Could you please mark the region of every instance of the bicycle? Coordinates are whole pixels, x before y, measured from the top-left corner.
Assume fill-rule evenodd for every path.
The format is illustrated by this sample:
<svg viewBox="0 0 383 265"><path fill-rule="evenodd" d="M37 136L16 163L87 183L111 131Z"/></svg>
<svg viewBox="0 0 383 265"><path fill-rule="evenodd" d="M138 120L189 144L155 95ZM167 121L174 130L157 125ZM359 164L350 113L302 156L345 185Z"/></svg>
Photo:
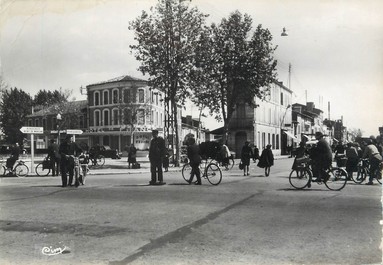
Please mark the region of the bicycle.
<svg viewBox="0 0 383 265"><path fill-rule="evenodd" d="M306 157L297 161L296 169L292 170L289 176L289 181L291 185L296 189L302 189L311 187L311 182L316 182L319 184L324 183L326 187L330 190L338 191L344 188L347 182L348 175L346 171L342 168L335 167L331 167L326 170L322 170L322 172L325 177L321 182L317 182L317 178L313 179L313 173L311 167L311 160Z"/></svg>
<svg viewBox="0 0 383 265"><path fill-rule="evenodd" d="M222 178L222 172L218 164L213 162L213 160L204 159L205 162L200 163L200 167L201 177L202 177L208 180L209 183L213 185L217 185L221 182ZM185 163L182 169L182 175L185 181L189 183L189 180L191 175L191 171L192 169L189 163Z"/></svg>
<svg viewBox="0 0 383 265"><path fill-rule="evenodd" d="M358 166L357 175L355 179L353 176L353 181L358 184L360 184L364 181L366 180L367 176L369 176L371 175L370 168L369 159L361 159L358 164ZM383 162L381 162L379 167L377 168L375 172L373 172L374 178L375 179L377 180L379 184L382 184L382 174Z"/></svg>
<svg viewBox="0 0 383 265"><path fill-rule="evenodd" d="M51 171L52 167L52 163L48 157L45 157L43 161L37 164L36 168L35 166L35 171L38 176L48 176Z"/></svg>
<svg viewBox="0 0 383 265"><path fill-rule="evenodd" d="M14 175L20 178L26 177L28 175L29 171L29 169L25 162L21 160L18 160L15 164L12 169L8 169L5 165L2 165L2 172L1 172L3 176L10 175Z"/></svg>
<svg viewBox="0 0 383 265"><path fill-rule="evenodd" d="M104 165L105 163L105 158L102 154L101 156L100 154L95 157L94 156L90 157L88 153L89 160L88 158L88 163L91 162L91 164L89 164L89 167L100 167Z"/></svg>
<svg viewBox="0 0 383 265"><path fill-rule="evenodd" d="M233 168L235 164L235 161L232 155L230 157L226 158L226 161L223 160L225 159L221 159L217 157L218 158L214 159L214 162L220 166L221 167L225 168L225 170L229 170Z"/></svg>

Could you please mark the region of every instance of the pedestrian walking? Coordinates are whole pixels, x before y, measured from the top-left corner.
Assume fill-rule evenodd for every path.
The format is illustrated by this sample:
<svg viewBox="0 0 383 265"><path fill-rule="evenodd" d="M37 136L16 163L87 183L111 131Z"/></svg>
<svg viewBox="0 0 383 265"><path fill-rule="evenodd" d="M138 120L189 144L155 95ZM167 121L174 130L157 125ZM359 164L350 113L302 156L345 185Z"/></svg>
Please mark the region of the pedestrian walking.
<svg viewBox="0 0 383 265"><path fill-rule="evenodd" d="M52 171L52 176L58 176L60 171L60 159L61 157L59 153L59 146L56 144L55 139L51 139L50 141L50 145L48 147L48 159L50 162L51 167Z"/></svg>
<svg viewBox="0 0 383 265"><path fill-rule="evenodd" d="M161 185L166 184L163 180L163 169L162 167L163 161L165 154L165 142L163 138L158 135L158 130L152 130L152 137L153 137L150 143L149 152L149 158L151 166L151 181L148 183L151 185Z"/></svg>
<svg viewBox="0 0 383 265"><path fill-rule="evenodd" d="M241 150L241 160L243 167L244 176L249 175L249 171L250 159L254 157L253 151L251 147L250 148L250 143L249 141L245 141L245 143Z"/></svg>
<svg viewBox="0 0 383 265"><path fill-rule="evenodd" d="M128 169L130 169L132 164L132 167L133 169L136 164L137 163L136 158L137 149L136 148L134 145L135 144L131 144L128 150Z"/></svg>
<svg viewBox="0 0 383 265"><path fill-rule="evenodd" d="M73 137L69 135L68 135L65 140L60 144L59 149L59 153L61 157L61 161L60 165L61 169L62 187L71 186L73 185L74 167L75 165L74 160L74 156L78 156L82 153L82 149L73 141ZM79 184L79 179L76 179L74 184L77 188ZM68 180L67 175L69 175L69 179Z"/></svg>
<svg viewBox="0 0 383 265"><path fill-rule="evenodd" d="M258 167L266 169L265 170L265 175L266 177L269 176L270 172L270 167L274 165L274 157L271 148L271 144L267 145L265 149L263 150L258 163Z"/></svg>
<svg viewBox="0 0 383 265"><path fill-rule="evenodd" d="M189 141L187 149L187 154L191 168L192 168L190 178L188 182L190 185L193 181L194 176L195 174L197 181L193 184L200 185L201 185L201 180L200 171L199 167L202 159L201 158L199 145L196 144L194 138L189 138Z"/></svg>
<svg viewBox="0 0 383 265"><path fill-rule="evenodd" d="M168 172L170 156L169 149L167 148L165 148L165 156L163 162L163 164L164 172Z"/></svg>

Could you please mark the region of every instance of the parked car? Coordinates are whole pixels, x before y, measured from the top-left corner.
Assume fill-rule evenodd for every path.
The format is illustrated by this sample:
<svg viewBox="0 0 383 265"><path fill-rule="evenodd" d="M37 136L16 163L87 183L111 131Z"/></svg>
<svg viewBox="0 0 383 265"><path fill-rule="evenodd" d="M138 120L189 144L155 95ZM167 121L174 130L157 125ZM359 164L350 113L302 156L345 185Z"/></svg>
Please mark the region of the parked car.
<svg viewBox="0 0 383 265"><path fill-rule="evenodd" d="M122 154L116 149L111 149L110 146L104 145L98 145L90 148L89 152L89 156L92 157L95 155L101 155L105 157L105 158L120 159Z"/></svg>

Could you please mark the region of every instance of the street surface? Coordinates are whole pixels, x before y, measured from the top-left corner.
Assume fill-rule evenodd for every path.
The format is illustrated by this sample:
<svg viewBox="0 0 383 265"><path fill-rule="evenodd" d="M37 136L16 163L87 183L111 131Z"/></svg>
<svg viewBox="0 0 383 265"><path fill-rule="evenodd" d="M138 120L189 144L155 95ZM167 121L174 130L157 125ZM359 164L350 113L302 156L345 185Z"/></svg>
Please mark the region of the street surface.
<svg viewBox="0 0 383 265"><path fill-rule="evenodd" d="M311 189L294 190L287 181L293 159L276 160L269 177L264 177L263 170L251 164L251 176L243 176L237 165L230 171L223 171L224 176L220 185L212 186L203 178L203 186L189 185L183 180L179 169L173 168L163 176L168 185L160 186L148 186L150 176L148 172L129 170L129 174L103 174L94 170L88 178L85 186L61 188L61 179L57 177L39 177L33 176L24 178L6 177L0 178L0 264L197 264L382 264L381 240L382 230L380 223L382 217L381 186L357 185L350 181L342 191L329 191L325 186L313 183ZM126 158L117 163L126 163Z"/></svg>

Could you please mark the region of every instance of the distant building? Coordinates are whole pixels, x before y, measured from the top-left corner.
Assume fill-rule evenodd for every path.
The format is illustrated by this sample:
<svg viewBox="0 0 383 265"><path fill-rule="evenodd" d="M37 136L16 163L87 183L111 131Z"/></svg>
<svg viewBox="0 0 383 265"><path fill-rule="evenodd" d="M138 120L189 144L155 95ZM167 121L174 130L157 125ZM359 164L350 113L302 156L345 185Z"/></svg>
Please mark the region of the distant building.
<svg viewBox="0 0 383 265"><path fill-rule="evenodd" d="M274 154L287 154L287 145L292 145L293 141L295 137L292 132L292 113L291 109L292 91L283 85L283 83L275 81L271 86L269 95L263 100L257 98L253 99L258 106L255 109L244 103L238 105L229 124L228 145L230 149L235 151L238 157L246 140L248 140L258 146L260 150L270 143L272 147Z"/></svg>
<svg viewBox="0 0 383 265"><path fill-rule="evenodd" d="M123 150L125 146L129 145L133 142L137 149L143 150L148 149L151 138L151 133L153 129L158 129L163 136L164 121L165 117L164 108L164 94L156 89L152 89L148 86L147 81L129 76L122 76L117 78L87 86L87 91L89 106L89 130L85 133L89 138L90 145L108 145L113 149Z"/></svg>
<svg viewBox="0 0 383 265"><path fill-rule="evenodd" d="M191 115L187 115L186 117L182 117L182 127L181 138L182 142L184 140L186 136L193 135L196 140L197 143L205 142L210 140L209 134L207 129L204 128L201 123L198 119L193 119Z"/></svg>

